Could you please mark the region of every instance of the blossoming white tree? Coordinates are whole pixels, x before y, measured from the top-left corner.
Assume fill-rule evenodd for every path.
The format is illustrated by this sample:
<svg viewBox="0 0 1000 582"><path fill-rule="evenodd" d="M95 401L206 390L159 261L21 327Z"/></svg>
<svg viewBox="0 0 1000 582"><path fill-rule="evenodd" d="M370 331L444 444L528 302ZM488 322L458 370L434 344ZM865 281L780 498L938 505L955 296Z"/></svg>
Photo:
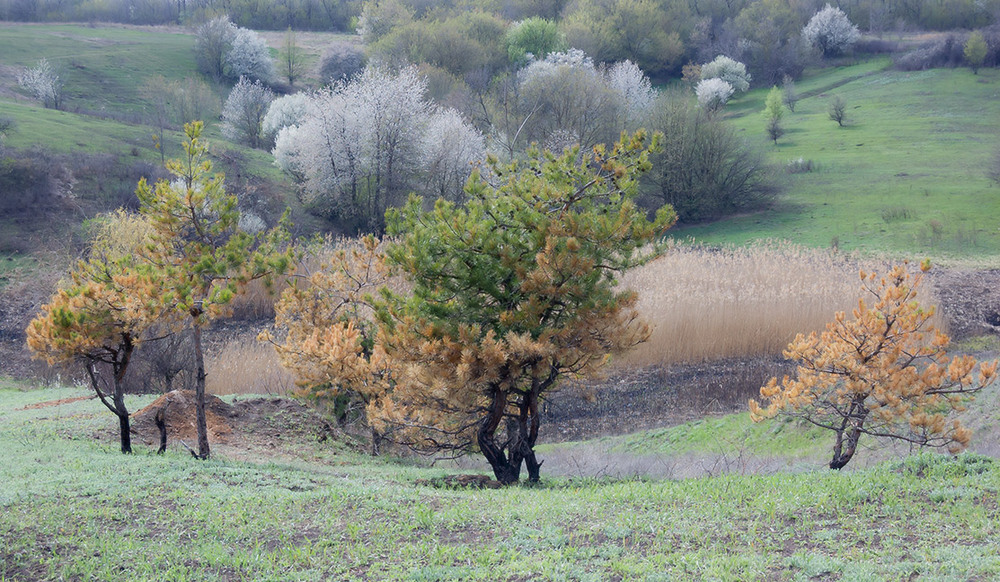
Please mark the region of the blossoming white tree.
<svg viewBox="0 0 1000 582"><path fill-rule="evenodd" d="M352 82L342 81L308 98L307 112L299 124L288 126L278 132L273 153L279 166L299 181L305 197L315 211L331 217L351 221L358 230L382 230L385 208L403 202L410 191L417 190L432 195L442 195L446 184L459 185L459 191L444 196L454 198L460 194L460 186L471 171L471 161L484 150L482 136L470 127L461 127L462 121L452 112L440 112L424 99L426 83L412 66L396 73L376 67L367 69ZM428 168L445 172L439 176Z"/></svg>
<svg viewBox="0 0 1000 582"><path fill-rule="evenodd" d="M43 103L46 108L58 108L60 104L62 84L61 79L47 59L41 58L35 67L27 69L17 76L17 81L20 87L27 91L34 97Z"/></svg>
<svg viewBox="0 0 1000 582"><path fill-rule="evenodd" d="M699 82L695 89L696 94L699 104L707 111L716 111L725 105L734 92L734 88L730 83L718 78L712 78L710 79L704 79Z"/></svg>
<svg viewBox="0 0 1000 582"><path fill-rule="evenodd" d="M747 91L750 86L751 76L747 71L745 64L724 55L719 55L712 61L701 66L701 80L718 78L730 84L736 92L742 93Z"/></svg>
<svg viewBox="0 0 1000 582"><path fill-rule="evenodd" d="M254 148L261 147L265 141L262 129L263 120L270 104L274 99L274 93L258 80L251 82L247 77L241 77L227 99L222 112L223 123L222 128L223 134L229 139L244 143Z"/></svg>
<svg viewBox="0 0 1000 582"><path fill-rule="evenodd" d="M858 29L839 8L834 8L828 3L824 8L813 16L803 29L802 36L808 43L817 48L824 57L839 55L847 51L861 37Z"/></svg>

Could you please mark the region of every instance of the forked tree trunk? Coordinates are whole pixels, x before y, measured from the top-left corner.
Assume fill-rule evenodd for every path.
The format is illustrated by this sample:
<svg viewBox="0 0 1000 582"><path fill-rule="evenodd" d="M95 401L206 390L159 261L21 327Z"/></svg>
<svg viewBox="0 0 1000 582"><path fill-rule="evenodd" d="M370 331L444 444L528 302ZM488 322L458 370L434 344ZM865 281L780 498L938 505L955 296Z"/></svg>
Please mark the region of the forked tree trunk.
<svg viewBox="0 0 1000 582"><path fill-rule="evenodd" d="M538 393L542 383L535 382L531 390L522 395L519 405L519 416L515 419L509 418L506 425L507 441L505 448L496 443L496 434L506 411L506 393L497 389L492 404L480 427L477 437L478 444L482 453L491 466L497 480L505 485L519 482L522 462L527 469L529 482L539 482L541 462L537 461L533 448L537 440L539 423L538 408Z"/></svg>
<svg viewBox="0 0 1000 582"><path fill-rule="evenodd" d="M863 424L867 415L867 409L864 405L864 398L856 399L852 403L848 413L844 418L836 433L836 439L833 457L829 465L831 469L838 470L844 467L854 457L862 430Z"/></svg>

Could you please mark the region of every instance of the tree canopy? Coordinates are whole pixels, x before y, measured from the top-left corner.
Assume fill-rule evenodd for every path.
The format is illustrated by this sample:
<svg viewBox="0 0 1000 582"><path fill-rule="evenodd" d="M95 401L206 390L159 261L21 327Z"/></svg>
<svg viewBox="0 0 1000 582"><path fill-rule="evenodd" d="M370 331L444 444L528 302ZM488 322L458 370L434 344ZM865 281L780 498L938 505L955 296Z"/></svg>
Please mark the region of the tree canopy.
<svg viewBox="0 0 1000 582"><path fill-rule="evenodd" d="M797 417L837 434L830 468L839 470L854 457L861 434L902 440L921 446L945 446L955 452L967 446L971 433L956 420L947 421L947 412L962 409L962 401L995 380L997 362L983 363L976 374L977 362L971 355L948 357L949 337L933 326L934 307L923 308L917 298L923 275L911 273L906 263L893 268L886 276L861 271L862 295L851 319L840 311L821 334L799 335L785 349L785 357L799 362L795 377L772 378L759 392L770 403L763 408L753 399L749 404L752 417L757 421L782 413Z"/></svg>
<svg viewBox="0 0 1000 582"><path fill-rule="evenodd" d="M463 207L440 199L430 211L414 196L404 208L388 211L389 231L399 239L388 247L387 255L412 284L412 296L388 294L381 311L387 351L408 371L372 412L376 425L397 429L396 437L419 449L467 452L477 448L491 465L499 482L517 482L523 463L531 480L538 480L540 464L532 451L539 435L539 396L557 387L561 377L589 374L600 368L610 354L617 354L646 339L648 332L634 310L635 292L617 287L616 275L650 257L655 251L649 246L676 218L670 206L661 207L653 221L634 202L638 176L649 168L648 154L658 142L639 131L610 148L599 146L585 155L575 147L559 155L533 149L526 161L502 164L492 159L489 173L475 173L467 187L468 201Z"/></svg>

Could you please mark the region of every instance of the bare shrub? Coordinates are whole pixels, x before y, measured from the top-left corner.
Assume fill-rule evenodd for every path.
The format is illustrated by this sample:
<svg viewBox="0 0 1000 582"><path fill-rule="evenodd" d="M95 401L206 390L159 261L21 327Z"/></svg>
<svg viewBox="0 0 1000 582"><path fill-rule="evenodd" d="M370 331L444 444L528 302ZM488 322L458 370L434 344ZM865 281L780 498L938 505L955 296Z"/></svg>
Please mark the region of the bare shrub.
<svg viewBox="0 0 1000 582"><path fill-rule="evenodd" d="M900 55L894 59L894 67L903 71L912 71L943 67L956 67L964 64L964 45L967 39L967 35L961 34L950 34L942 38L936 39L913 50Z"/></svg>
<svg viewBox="0 0 1000 582"><path fill-rule="evenodd" d="M331 44L324 53L321 60L319 76L322 82L329 83L352 78L364 68L365 60L363 47L353 42L342 41Z"/></svg>
<svg viewBox="0 0 1000 582"><path fill-rule="evenodd" d="M792 245L770 242L743 248L715 248L676 246L658 259L625 275L623 285L639 292L638 307L641 317L653 326L651 338L622 359L620 366L634 366L704 361L721 358L780 354L797 333L823 329L836 311L849 311L856 306L859 260L830 251L806 249Z"/></svg>

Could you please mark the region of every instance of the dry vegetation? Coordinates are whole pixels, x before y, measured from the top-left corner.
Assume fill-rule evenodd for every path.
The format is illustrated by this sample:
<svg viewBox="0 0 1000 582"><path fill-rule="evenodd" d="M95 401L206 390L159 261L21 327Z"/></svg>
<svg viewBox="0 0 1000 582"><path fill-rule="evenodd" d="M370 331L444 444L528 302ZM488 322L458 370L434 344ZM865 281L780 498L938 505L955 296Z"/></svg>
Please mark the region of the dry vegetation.
<svg viewBox="0 0 1000 582"><path fill-rule="evenodd" d="M239 394L264 394L277 395L290 393L294 388L294 379L279 363L277 355L271 346L257 341L252 337L227 342L220 348L209 353L206 359L207 391L216 395Z"/></svg>
<svg viewBox="0 0 1000 582"><path fill-rule="evenodd" d="M822 329L838 310L851 311L856 305L859 293L861 260L856 257L825 250L808 249L785 243L765 242L746 247L713 248L673 245L665 255L625 276L623 283L641 294L638 307L643 319L653 327L650 339L620 361L620 365L632 367L780 354L796 334ZM934 297L924 297L925 304L935 304Z"/></svg>

